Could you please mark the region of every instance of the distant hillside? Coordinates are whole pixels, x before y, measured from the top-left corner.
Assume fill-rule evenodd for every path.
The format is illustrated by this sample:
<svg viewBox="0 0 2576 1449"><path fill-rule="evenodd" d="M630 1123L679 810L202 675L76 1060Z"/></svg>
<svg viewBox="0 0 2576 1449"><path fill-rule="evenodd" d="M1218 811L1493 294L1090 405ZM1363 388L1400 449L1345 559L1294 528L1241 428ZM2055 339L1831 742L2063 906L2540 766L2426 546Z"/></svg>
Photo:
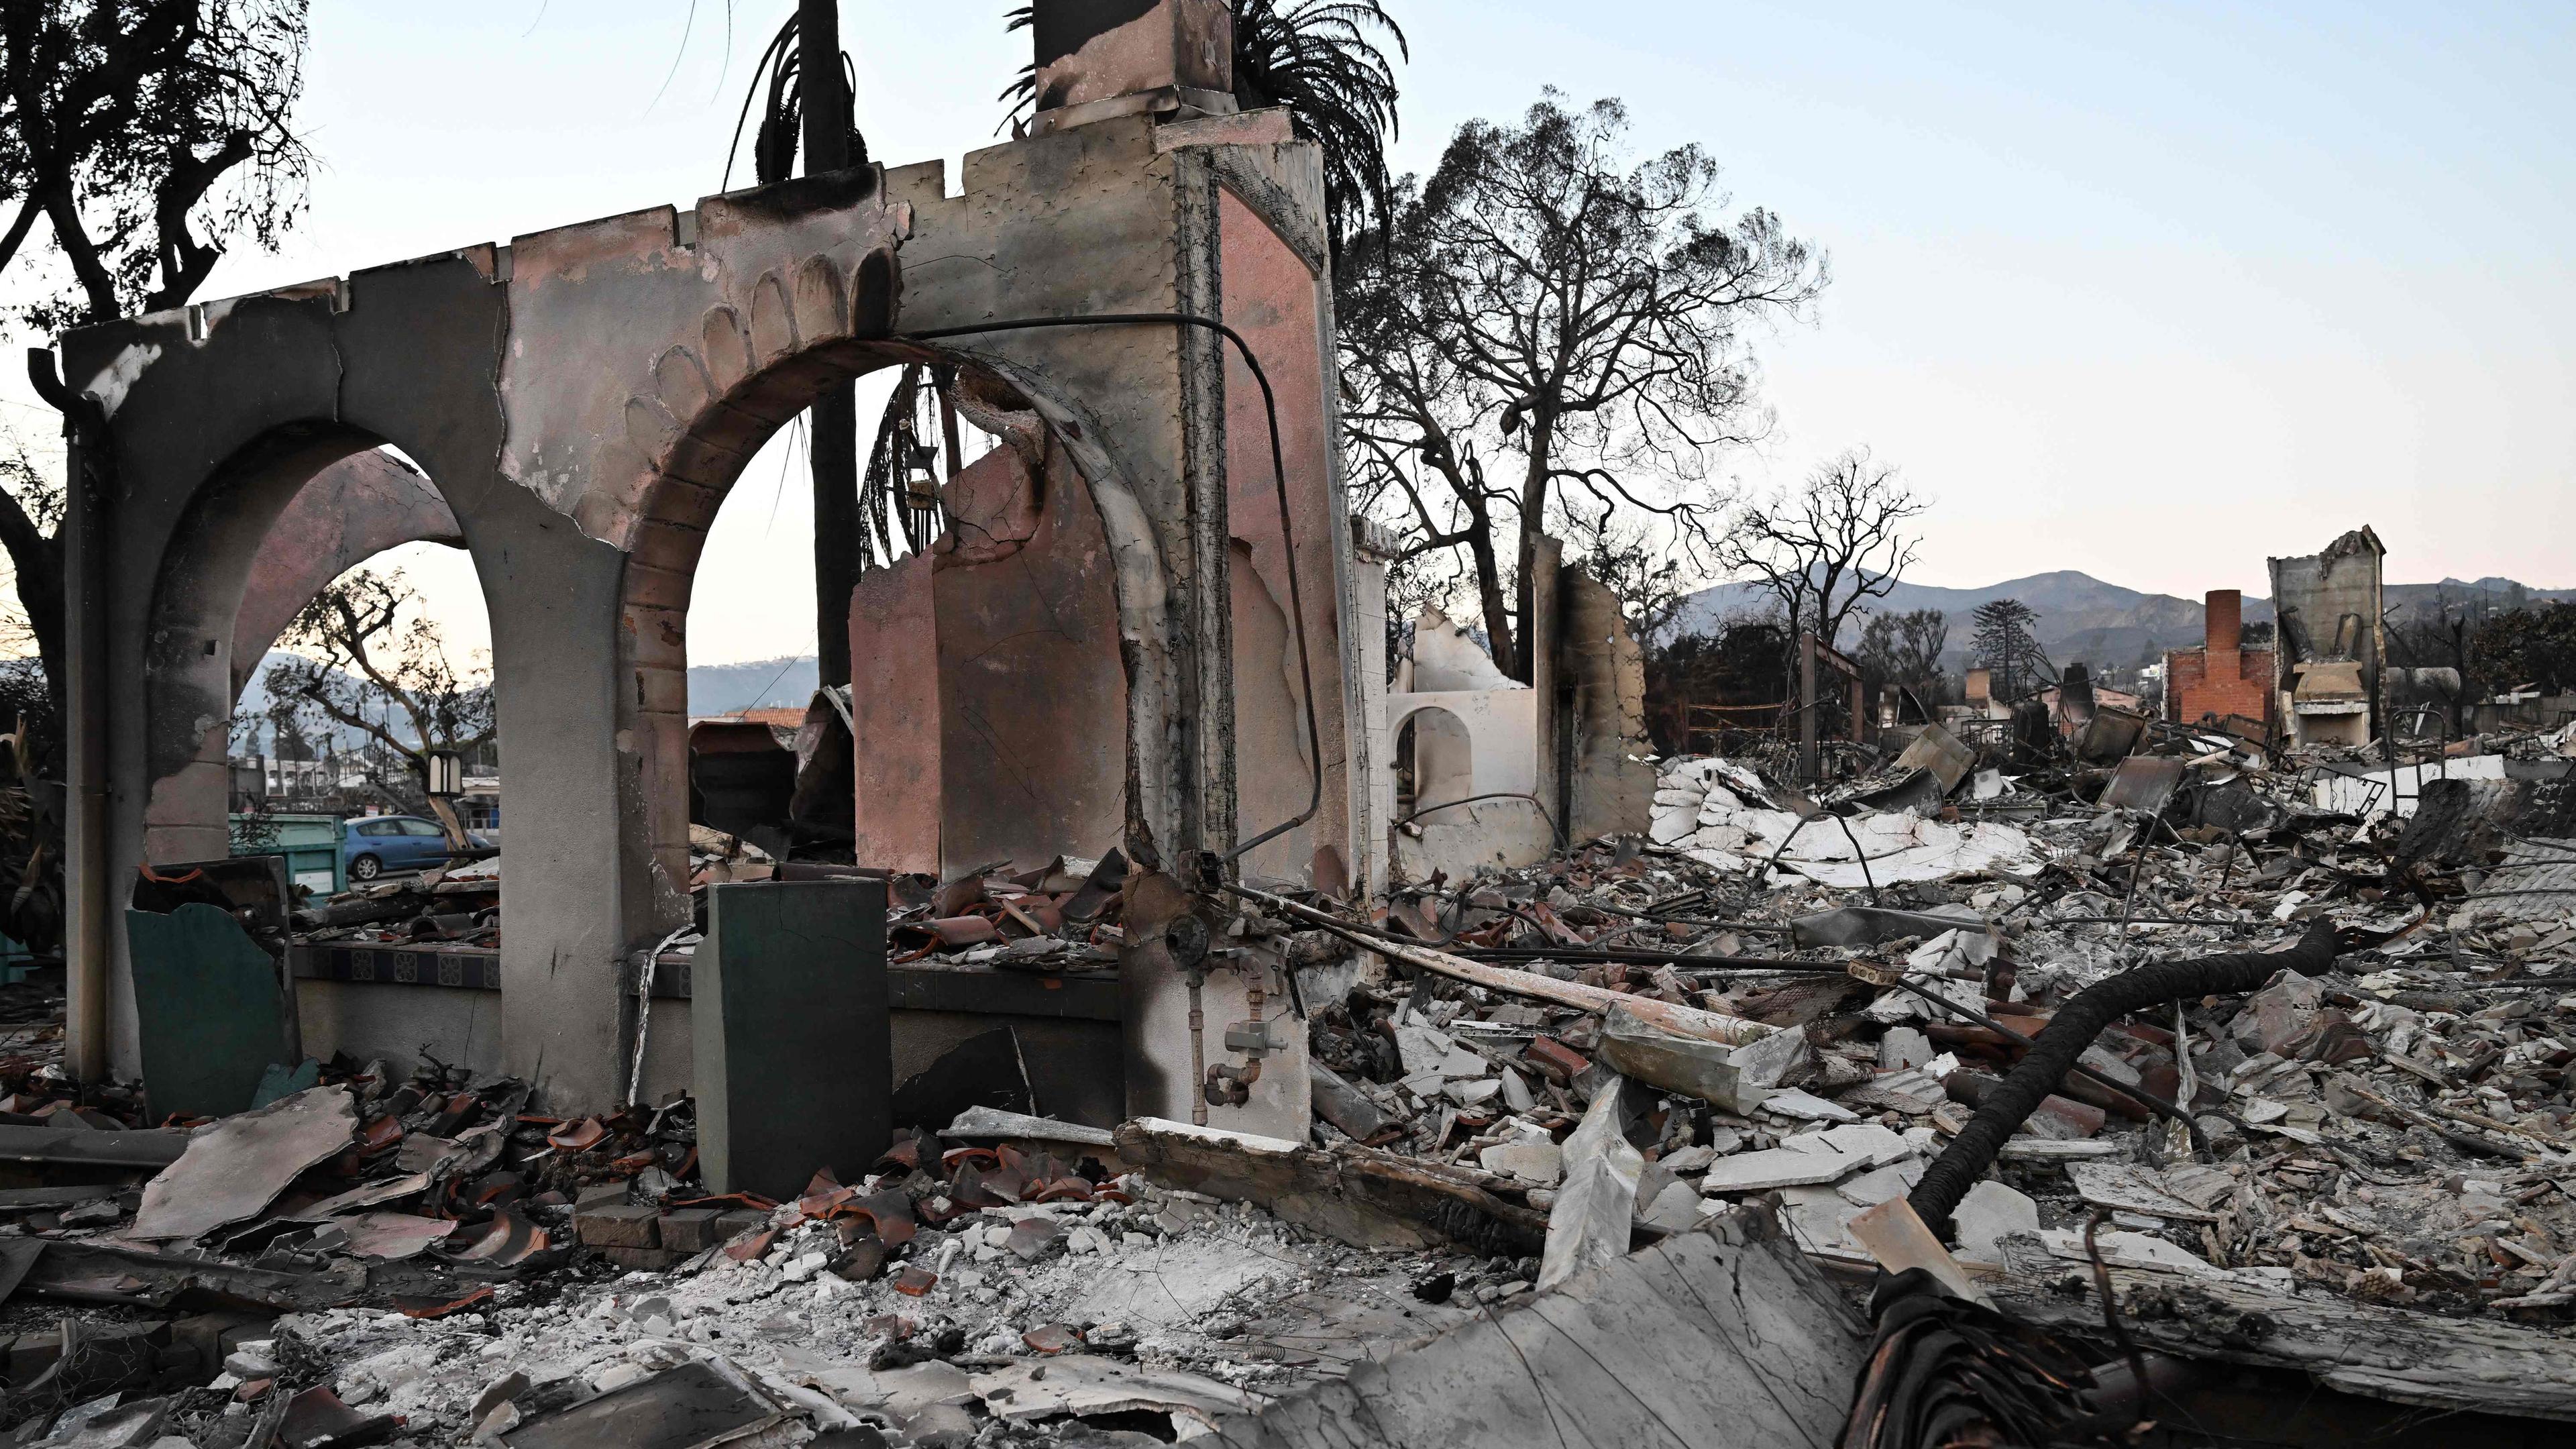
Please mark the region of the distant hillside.
<svg viewBox="0 0 2576 1449"><path fill-rule="evenodd" d="M2016 598L2038 612L2038 636L2052 659L2127 667L2151 660L2167 649L2189 647L2203 641L2203 602L2122 588L2074 570L2030 575L1979 588L1948 588L1900 582L1873 609L1897 613L1933 608L1941 610L1952 624L1948 659L1955 668L1964 657L1974 608L1999 598ZM2537 603L2576 601L2576 590L2538 589L2498 577L2469 582L2449 578L2438 584L2390 584L2385 591L2394 618L2440 603L2507 608ZM1692 595L1679 616L1683 631L1703 631L1725 619L1767 611L1770 597L1755 585L1726 583ZM2274 616L2270 599L2250 596L2244 600L2245 623L2269 622Z"/></svg>
<svg viewBox="0 0 2576 1449"><path fill-rule="evenodd" d="M688 672L689 713L694 716L730 714L757 707L803 707L811 700L820 678L817 660L811 655L723 665L692 665Z"/></svg>

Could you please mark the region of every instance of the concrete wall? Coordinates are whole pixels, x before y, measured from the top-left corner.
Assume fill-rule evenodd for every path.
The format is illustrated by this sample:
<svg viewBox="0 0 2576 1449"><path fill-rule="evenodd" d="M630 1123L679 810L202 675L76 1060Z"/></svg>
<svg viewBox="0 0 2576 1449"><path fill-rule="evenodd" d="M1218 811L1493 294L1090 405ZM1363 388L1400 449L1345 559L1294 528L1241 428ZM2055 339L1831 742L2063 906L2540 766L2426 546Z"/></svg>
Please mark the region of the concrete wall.
<svg viewBox="0 0 2576 1449"><path fill-rule="evenodd" d="M1576 566L1561 571L1557 675L1562 703L1559 749L1563 763L1561 823L1571 843L1616 834L1643 834L1650 823L1656 776L1644 728L1645 686L1642 649L1628 628L1620 600L1610 589Z"/></svg>
<svg viewBox="0 0 2576 1449"><path fill-rule="evenodd" d="M1326 394L1330 363L1325 317L1330 288L1319 256L1299 249L1237 192L1258 190L1241 182L1220 187L1218 202L1224 317L1241 332L1260 361L1276 399L1290 514L1283 522L1264 395L1241 357L1229 349L1224 383L1229 525L1256 593L1237 587L1234 604L1237 747L1252 758L1299 766L1250 772L1239 777L1238 823L1246 836L1300 813L1313 795L1313 759L1307 743L1304 686L1290 616L1289 571L1294 568L1305 614L1307 658L1317 699L1323 766L1322 802L1315 820L1252 853L1246 865L1275 878L1305 879L1316 847L1328 843L1347 853L1352 827L1340 600L1345 586L1336 562L1347 553L1347 524L1335 475L1337 460ZM1281 531L1292 525L1296 557L1290 562Z"/></svg>
<svg viewBox="0 0 2576 1449"><path fill-rule="evenodd" d="M2378 737L2377 686L2385 649L2384 603L2382 578L2385 549L2373 531L2365 526L2337 539L2318 555L2268 560L2276 611L2275 685L2281 717L2293 744L2313 742L2358 745ZM2293 697L2298 666L2317 660L2349 660L2360 664L2362 710L2301 711Z"/></svg>
<svg viewBox="0 0 2576 1449"><path fill-rule="evenodd" d="M138 1058L118 920L138 861L223 852L222 781L204 743L226 727L234 696L236 631L262 545L299 491L336 461L389 444L422 466L475 558L493 628L505 792L513 803L503 926L504 1062L564 1109L609 1105L623 1090L629 960L684 912L686 613L704 531L753 450L831 381L902 361L949 360L1035 412L1089 505L1055 515L1054 575L1023 554L1024 587L954 601L985 633L962 629L941 674L972 676L977 637L1006 651L1014 625L1061 601L1069 670L1043 666L1089 713L1118 723L1114 789L1102 781L1103 735L1083 733L1055 778L1044 832L1095 852L1113 796L1130 855L1152 859L1233 839L1237 809L1231 710L1237 676L1279 677L1279 636L1256 639L1257 661L1233 656L1230 562L1239 535L1273 609L1298 569L1332 768L1353 687L1338 664L1351 585L1329 439L1329 318L1322 305L1320 163L1276 123L1169 136L1140 114L974 152L952 197L939 165L839 174L604 219L298 288L91 328L63 339L66 380L101 400L116 491L92 510L111 579L107 624L75 666L104 683L73 728L105 743L106 819L75 826L76 860L98 848L109 948L75 964L100 976L75 1013L105 1021L110 1049L82 1069L131 1074ZM1239 391L1213 338L1165 326L1002 332L931 346L884 340L899 293L903 329L1111 311L1234 311L1283 389L1298 556L1262 558L1275 498L1229 531ZM1328 813L1280 854L1357 839L1356 790L1327 787ZM1010 685L967 686L955 715L993 723ZM1245 759L1262 778L1299 778L1308 759ZM987 759L1025 759L1030 744L997 737ZM1114 647L1124 711L1104 671ZM1250 249L1230 284L1228 244Z"/></svg>
<svg viewBox="0 0 2576 1449"><path fill-rule="evenodd" d="M988 562L941 569L934 574L942 743L941 852L943 876L1006 860L1023 870L1041 867L1060 853L1096 858L1122 841L1126 685L1119 657L1114 575L1096 509L1069 465L1047 473L1026 545ZM1005 464L1015 461L1005 448L993 456Z"/></svg>

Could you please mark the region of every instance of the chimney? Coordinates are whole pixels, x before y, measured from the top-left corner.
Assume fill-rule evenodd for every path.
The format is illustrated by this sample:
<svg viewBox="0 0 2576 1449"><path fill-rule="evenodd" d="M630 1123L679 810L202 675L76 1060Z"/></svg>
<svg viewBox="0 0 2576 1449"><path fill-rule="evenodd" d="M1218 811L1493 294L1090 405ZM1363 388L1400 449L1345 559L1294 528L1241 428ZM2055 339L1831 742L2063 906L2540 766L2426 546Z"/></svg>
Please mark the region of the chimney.
<svg viewBox="0 0 2576 1449"><path fill-rule="evenodd" d="M2240 589L2210 590L2205 597L2205 648L2209 654L2231 654L2240 650L2242 598Z"/></svg>
<svg viewBox="0 0 2576 1449"><path fill-rule="evenodd" d="M1207 112L1232 112L1233 15L1228 0L1034 0L1031 28L1035 44L1036 112L1043 113L1136 97L1157 101L1109 109L1113 113L1190 107ZM1099 116L1087 114L1035 125L1041 131Z"/></svg>

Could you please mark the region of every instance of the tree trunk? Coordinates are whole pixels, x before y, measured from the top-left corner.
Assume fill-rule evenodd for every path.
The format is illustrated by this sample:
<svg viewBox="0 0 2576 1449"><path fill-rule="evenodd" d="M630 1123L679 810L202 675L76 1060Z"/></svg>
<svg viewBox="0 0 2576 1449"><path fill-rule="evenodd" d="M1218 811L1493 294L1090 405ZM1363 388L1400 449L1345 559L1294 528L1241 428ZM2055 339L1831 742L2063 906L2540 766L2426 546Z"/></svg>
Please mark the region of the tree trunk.
<svg viewBox="0 0 2576 1449"><path fill-rule="evenodd" d="M1520 501L1517 600L1520 629L1518 643L1507 661L1498 651L1497 664L1518 681L1528 684L1535 679L1534 641L1538 632L1534 626L1538 539L1544 528L1553 440L1553 417L1541 410L1528 421L1531 429L1529 459Z"/></svg>
<svg viewBox="0 0 2576 1449"><path fill-rule="evenodd" d="M847 617L857 578L862 529L858 498L857 418L853 385L842 381L828 387L810 409L811 437L809 452L814 508L814 553L819 683L827 687L849 684L853 675ZM849 165L850 103L840 65L837 0L799 0L800 99L806 175L819 175Z"/></svg>
<svg viewBox="0 0 2576 1449"><path fill-rule="evenodd" d="M432 795L429 799L429 808L440 824L450 851L461 851L470 848L470 841L465 829L450 800Z"/></svg>
<svg viewBox="0 0 2576 1449"><path fill-rule="evenodd" d="M1515 635L1510 602L1505 598L1499 575L1499 563L1488 522L1476 531L1470 543L1471 554L1477 570L1480 600L1490 651L1498 668L1508 672L1516 655Z"/></svg>
<svg viewBox="0 0 2576 1449"><path fill-rule="evenodd" d="M43 535L15 497L0 489L0 548L5 548L15 570L19 594L35 636L51 704L59 720L63 703L64 672L63 563L60 538Z"/></svg>

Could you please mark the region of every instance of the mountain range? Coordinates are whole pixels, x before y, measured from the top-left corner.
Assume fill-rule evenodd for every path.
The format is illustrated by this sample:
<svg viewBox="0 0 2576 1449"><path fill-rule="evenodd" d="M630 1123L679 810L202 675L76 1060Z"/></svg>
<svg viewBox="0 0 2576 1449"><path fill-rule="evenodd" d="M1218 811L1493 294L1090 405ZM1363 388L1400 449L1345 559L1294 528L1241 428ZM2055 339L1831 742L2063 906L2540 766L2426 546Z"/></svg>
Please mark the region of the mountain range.
<svg viewBox="0 0 2576 1449"><path fill-rule="evenodd" d="M2015 598L2037 611L2039 640L2053 660L2123 668L2154 661L2167 649L2195 646L2203 639L2202 601L2128 589L2076 571L2062 569L1975 588L1950 588L1899 581L1872 609L1892 613L1938 608L1952 625L1945 663L1956 669L1964 659L1974 608L1996 599ZM688 673L689 712L698 717L729 714L760 706L801 707L812 698L819 674L813 656L784 656L758 661L690 666ZM2385 593L2396 618L2440 600L2477 601L2494 608L2576 600L2576 589L2542 589L2492 576L2474 581L2446 579L2437 584L2388 585ZM1697 592L1685 601L1675 623L1677 632L1706 632L1733 618L1760 615L1768 608L1768 595L1752 584L1723 584ZM246 715L265 711L264 667L247 686L236 713ZM2271 621L2274 611L2268 598L2247 597L2242 616L2248 624Z"/></svg>
<svg viewBox="0 0 2576 1449"><path fill-rule="evenodd" d="M1951 623L1950 644L1944 659L1955 668L1962 661L1973 625L1969 616L1979 605L2009 597L2036 610L2039 641L2053 660L2125 668L2155 661L2165 650L2201 644L2204 630L2203 601L2128 589L2078 571L2066 570L2025 576L1978 588L1949 588L1898 581L1886 597L1870 604L1874 612L1900 613L1938 608ZM2384 591L2394 619L2441 602L2477 602L2496 609L2534 603L2576 601L2576 589L2545 590L2498 577L2472 581L2446 579L2436 584L2389 584ZM1769 610L1768 592L1753 584L1722 584L1691 595L1676 618L1679 632L1705 632L1729 619L1757 615ZM2274 613L2270 599L2248 596L2243 603L2243 621L2250 624L2272 621Z"/></svg>

